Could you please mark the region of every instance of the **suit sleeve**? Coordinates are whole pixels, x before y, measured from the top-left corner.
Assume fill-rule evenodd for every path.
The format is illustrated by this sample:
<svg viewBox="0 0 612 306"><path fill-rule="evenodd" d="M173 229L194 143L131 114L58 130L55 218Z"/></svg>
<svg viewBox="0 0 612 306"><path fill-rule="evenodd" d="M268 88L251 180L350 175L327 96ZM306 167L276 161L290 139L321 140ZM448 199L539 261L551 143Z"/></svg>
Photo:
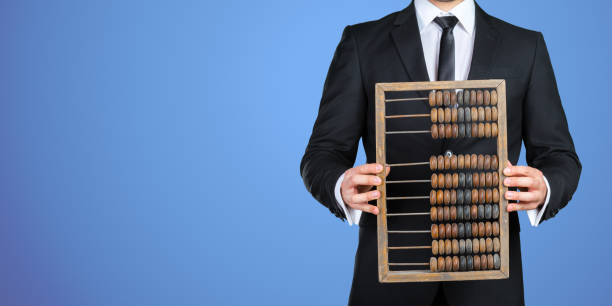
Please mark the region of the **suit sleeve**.
<svg viewBox="0 0 612 306"><path fill-rule="evenodd" d="M364 131L367 102L362 81L360 67L355 39L352 34L350 27L346 27L332 60L325 83L317 117L312 132L311 136L300 165L301 175L307 189L318 201L329 209L333 214L342 219L347 218L336 202L334 192L335 185L339 177L354 164L360 138Z"/></svg>
<svg viewBox="0 0 612 306"><path fill-rule="evenodd" d="M523 137L526 149L526 158L529 165L542 171L549 183L551 191L549 203L544 213L542 220L554 217L570 200L577 187L581 171L581 164L575 150L572 138L569 132L567 121L561 102L550 58L542 34L538 33L531 75L523 109Z"/></svg>

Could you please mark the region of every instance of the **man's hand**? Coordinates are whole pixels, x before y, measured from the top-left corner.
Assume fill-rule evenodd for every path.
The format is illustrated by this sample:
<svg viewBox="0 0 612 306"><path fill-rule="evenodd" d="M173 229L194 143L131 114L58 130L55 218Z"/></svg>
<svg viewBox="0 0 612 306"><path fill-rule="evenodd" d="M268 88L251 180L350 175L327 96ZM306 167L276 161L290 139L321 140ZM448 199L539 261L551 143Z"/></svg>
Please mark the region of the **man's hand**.
<svg viewBox="0 0 612 306"><path fill-rule="evenodd" d="M519 203L508 204L507 208L508 212L522 210L528 210L535 209L544 204L548 190L542 172L538 169L526 166L514 166L508 161L503 173L506 177L503 182L506 187L518 187L521 192L513 191L507 191L504 197L508 200L518 200Z"/></svg>
<svg viewBox="0 0 612 306"><path fill-rule="evenodd" d="M368 204L368 201L374 200L380 198L380 192L377 190L370 191L375 186L380 185L382 181L376 174L383 172L383 166L379 164L365 164L347 170L344 175L340 190L341 191L342 201L351 208L359 210L377 215L379 211L377 207ZM388 175L391 167L387 167L386 175Z"/></svg>

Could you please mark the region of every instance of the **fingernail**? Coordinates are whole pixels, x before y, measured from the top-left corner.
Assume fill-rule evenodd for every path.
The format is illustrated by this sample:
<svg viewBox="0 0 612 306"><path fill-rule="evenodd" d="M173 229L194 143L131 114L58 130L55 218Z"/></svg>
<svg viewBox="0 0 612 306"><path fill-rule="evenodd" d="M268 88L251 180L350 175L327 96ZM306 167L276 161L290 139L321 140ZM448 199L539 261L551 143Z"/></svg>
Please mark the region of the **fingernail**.
<svg viewBox="0 0 612 306"><path fill-rule="evenodd" d="M374 208L372 211L373 214L377 215L379 213L378 208Z"/></svg>
<svg viewBox="0 0 612 306"><path fill-rule="evenodd" d="M510 191L506 192L506 197L509 198L513 198L514 196L514 192Z"/></svg>
<svg viewBox="0 0 612 306"><path fill-rule="evenodd" d="M373 194L374 197L377 198L381 195L380 194L378 191L374 191Z"/></svg>
<svg viewBox="0 0 612 306"><path fill-rule="evenodd" d="M376 169L378 172L382 171L382 165L378 164L376 165Z"/></svg>
<svg viewBox="0 0 612 306"><path fill-rule="evenodd" d="M377 184L377 185L381 183L381 179L378 177L377 176L374 180L375 184Z"/></svg>
<svg viewBox="0 0 612 306"><path fill-rule="evenodd" d="M509 175L511 171L510 170L509 168L505 168L503 172L504 172L505 175Z"/></svg>
<svg viewBox="0 0 612 306"><path fill-rule="evenodd" d="M508 186L510 182L510 180L508 179L504 179L504 185Z"/></svg>

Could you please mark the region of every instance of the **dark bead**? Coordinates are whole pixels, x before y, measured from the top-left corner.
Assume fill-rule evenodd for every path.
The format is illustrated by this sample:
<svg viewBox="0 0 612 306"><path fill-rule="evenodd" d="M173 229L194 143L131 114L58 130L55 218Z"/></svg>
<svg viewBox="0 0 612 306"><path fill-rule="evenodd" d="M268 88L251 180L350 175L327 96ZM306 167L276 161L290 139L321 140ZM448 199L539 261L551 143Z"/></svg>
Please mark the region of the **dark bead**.
<svg viewBox="0 0 612 306"><path fill-rule="evenodd" d="M470 207L468 205L464 205L466 206L463 206L463 210L464 220L470 220Z"/></svg>
<svg viewBox="0 0 612 306"><path fill-rule="evenodd" d="M462 104L463 106L464 96L463 91L461 91L457 93L457 104L461 106ZM431 99L431 93L430 95L430 101ZM430 103L431 105L431 102Z"/></svg>
<svg viewBox="0 0 612 306"><path fill-rule="evenodd" d="M458 187L460 188L464 188L465 186L465 173L459 173L458 176Z"/></svg>
<svg viewBox="0 0 612 306"><path fill-rule="evenodd" d="M492 209L491 204L486 204L484 207L485 212L484 210L485 218L487 219L491 219L492 215Z"/></svg>
<svg viewBox="0 0 612 306"><path fill-rule="evenodd" d="M473 201L472 200L471 196L472 194L471 190L465 190L464 195L464 202L465 204L469 204ZM469 181L471 180L466 180ZM469 178L469 175L468 176Z"/></svg>
<svg viewBox="0 0 612 306"><path fill-rule="evenodd" d="M457 110L457 121L460 122L464 122L464 109L460 107Z"/></svg>
<svg viewBox="0 0 612 306"><path fill-rule="evenodd" d="M494 219L498 219L499 217L499 206L498 204L494 204L493 206L492 204L492 218Z"/></svg>
<svg viewBox="0 0 612 306"><path fill-rule="evenodd" d="M469 138L470 136L471 138L472 130L471 124L465 124L465 137Z"/></svg>
<svg viewBox="0 0 612 306"><path fill-rule="evenodd" d="M456 212L456 216L457 220L462 221L463 219L463 210L462 206L457 206Z"/></svg>
<svg viewBox="0 0 612 306"><path fill-rule="evenodd" d="M459 254L465 254L465 240L461 239L460 241L459 239Z"/></svg>
<svg viewBox="0 0 612 306"><path fill-rule="evenodd" d="M457 224L458 229L458 233L457 237L460 238L464 238L465 236L465 228L463 223L458 223L460 224ZM460 210L462 211L461 208Z"/></svg>
<svg viewBox="0 0 612 306"><path fill-rule="evenodd" d="M466 187L468 188L472 188L473 186L473 177L472 175L468 173L466 176Z"/></svg>
<svg viewBox="0 0 612 306"><path fill-rule="evenodd" d="M501 263L500 257L497 253L493 255L494 270L495 269L500 269Z"/></svg>
<svg viewBox="0 0 612 306"><path fill-rule="evenodd" d="M462 189L458 189L457 192L457 203L458 205L462 205L464 202L464 194ZM459 181L461 185L461 176L460 174Z"/></svg>
<svg viewBox="0 0 612 306"><path fill-rule="evenodd" d="M471 224L470 222L466 222L464 225L465 229L465 237L468 238L472 237L472 233L471 228L472 230Z"/></svg>
<svg viewBox="0 0 612 306"><path fill-rule="evenodd" d="M458 125L458 134L460 138L466 137L465 136L465 124L462 123ZM463 114L462 112L461 114ZM463 119L462 117L461 119Z"/></svg>
<svg viewBox="0 0 612 306"><path fill-rule="evenodd" d="M478 205L478 218L480 219L484 219L485 215L484 209L484 205Z"/></svg>
<svg viewBox="0 0 612 306"><path fill-rule="evenodd" d="M472 248L473 248L472 244L472 240L470 239L466 239L465 242L465 250L466 254L472 254Z"/></svg>
<svg viewBox="0 0 612 306"><path fill-rule="evenodd" d="M472 271L473 269L473 257L471 256L466 256L466 270L468 271Z"/></svg>
<svg viewBox="0 0 612 306"><path fill-rule="evenodd" d="M465 271L466 269L466 257L464 256L460 256L459 259L459 270L461 271Z"/></svg>

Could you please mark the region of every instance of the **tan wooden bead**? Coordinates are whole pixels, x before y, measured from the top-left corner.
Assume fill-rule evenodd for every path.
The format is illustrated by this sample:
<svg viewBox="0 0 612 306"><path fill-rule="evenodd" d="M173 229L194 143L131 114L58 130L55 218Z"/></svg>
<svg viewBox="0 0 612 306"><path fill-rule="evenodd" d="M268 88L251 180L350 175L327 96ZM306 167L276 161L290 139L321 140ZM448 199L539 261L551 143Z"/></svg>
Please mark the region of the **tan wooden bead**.
<svg viewBox="0 0 612 306"><path fill-rule="evenodd" d="M449 168L450 170L451 164L451 158L449 156L445 155L444 158L444 169L448 170Z"/></svg>
<svg viewBox="0 0 612 306"><path fill-rule="evenodd" d="M457 188L459 184L459 174L455 172L455 173L452 174L452 186L453 188Z"/></svg>
<svg viewBox="0 0 612 306"><path fill-rule="evenodd" d="M452 136L452 125L450 124L446 124L445 127L446 128L445 133L446 138L451 138Z"/></svg>
<svg viewBox="0 0 612 306"><path fill-rule="evenodd" d="M445 224L445 233L447 238L450 238L452 233L452 227L450 223L446 223L448 224Z"/></svg>
<svg viewBox="0 0 612 306"><path fill-rule="evenodd" d="M493 137L497 137L498 135L498 127L497 123L492 123L491 126L491 136Z"/></svg>
<svg viewBox="0 0 612 306"><path fill-rule="evenodd" d="M458 159L457 155L452 155L450 159L450 167L452 170L456 170L458 166Z"/></svg>
<svg viewBox="0 0 612 306"><path fill-rule="evenodd" d="M455 220L457 219L457 210L456 206L451 206L450 209L450 220L454 221Z"/></svg>
<svg viewBox="0 0 612 306"><path fill-rule="evenodd" d="M438 237L441 239L445 239L446 237L446 229L443 223L438 226Z"/></svg>
<svg viewBox="0 0 612 306"><path fill-rule="evenodd" d="M471 167L471 155L467 154L466 154L464 159L464 163L465 169L470 169Z"/></svg>
<svg viewBox="0 0 612 306"><path fill-rule="evenodd" d="M450 208L447 206L443 206L445 207L441 208L443 211L443 219L444 221L448 221L450 218Z"/></svg>
<svg viewBox="0 0 612 306"><path fill-rule="evenodd" d="M438 175L435 173L434 172L431 176L431 187L435 189L436 188L438 187Z"/></svg>
<svg viewBox="0 0 612 306"><path fill-rule="evenodd" d="M479 108L478 106L478 120L482 122L483 121L485 121L485 114L484 107L480 106Z"/></svg>
<svg viewBox="0 0 612 306"><path fill-rule="evenodd" d="M476 99L477 94L475 90L471 90L470 93L470 105L476 105Z"/></svg>
<svg viewBox="0 0 612 306"><path fill-rule="evenodd" d="M458 138L459 134L459 128L458 124L454 123L451 127L452 131L452 138Z"/></svg>
<svg viewBox="0 0 612 306"><path fill-rule="evenodd" d="M477 169L482 170L484 169L484 156L483 154L479 154L477 158Z"/></svg>
<svg viewBox="0 0 612 306"><path fill-rule="evenodd" d="M431 129L431 135L432 139L437 139L439 138L438 125L434 124L432 124Z"/></svg>
<svg viewBox="0 0 612 306"><path fill-rule="evenodd" d="M438 272L438 268L437 259L435 257L431 257L430 260L430 272Z"/></svg>
<svg viewBox="0 0 612 306"><path fill-rule="evenodd" d="M439 251L438 253L439 244L438 246L438 240L432 240L432 244L431 248L433 256L434 255L438 255Z"/></svg>
<svg viewBox="0 0 612 306"><path fill-rule="evenodd" d="M491 108L489 107L485 107L484 112L485 110L485 121L490 121L492 120L491 113Z"/></svg>
<svg viewBox="0 0 612 306"><path fill-rule="evenodd" d="M485 189L479 189L479 193L478 198L480 204L484 204L486 199L486 194Z"/></svg>
<svg viewBox="0 0 612 306"><path fill-rule="evenodd" d="M449 255L452 254L452 243L450 239L446 239L445 242L445 254ZM448 238L448 235L447 236Z"/></svg>
<svg viewBox="0 0 612 306"><path fill-rule="evenodd" d="M437 123L438 119L437 109L436 108L432 108L430 112L430 116L432 123Z"/></svg>
<svg viewBox="0 0 612 306"><path fill-rule="evenodd" d="M492 185L493 174L491 172L487 172L486 174L485 172L485 186L487 187L491 187Z"/></svg>
<svg viewBox="0 0 612 306"><path fill-rule="evenodd" d="M471 232L473 237L477 237L478 235L478 223L476 222L472 222L471 225ZM473 213L472 217L473 215L472 219L477 219L477 215L477 211L476 209L476 214L474 215ZM475 207L475 206L476 205L472 206Z"/></svg>
<svg viewBox="0 0 612 306"><path fill-rule="evenodd" d="M443 204L444 202L444 197L443 190L437 190L436 203L439 204Z"/></svg>
<svg viewBox="0 0 612 306"><path fill-rule="evenodd" d="M486 270L488 268L487 257L485 254L482 254L480 257L480 266L481 270Z"/></svg>
<svg viewBox="0 0 612 306"><path fill-rule="evenodd" d="M451 117L451 109L449 108L445 108L444 111L444 122L446 123L450 123L452 118Z"/></svg>
<svg viewBox="0 0 612 306"><path fill-rule="evenodd" d="M478 124L478 137L480 138L484 138L485 136L485 127L484 122L483 124L482 122Z"/></svg>
<svg viewBox="0 0 612 306"><path fill-rule="evenodd" d="M443 95L442 91L437 91L436 94L436 105L438 106L442 106L443 104Z"/></svg>
<svg viewBox="0 0 612 306"><path fill-rule="evenodd" d="M494 237L493 240L493 251L495 252L499 252L501 247L500 241L498 237Z"/></svg>
<svg viewBox="0 0 612 306"><path fill-rule="evenodd" d="M473 259L473 264L474 270L479 271L481 267L480 262L480 256L476 256L476 254Z"/></svg>
<svg viewBox="0 0 612 306"><path fill-rule="evenodd" d="M472 241L472 247L473 245L472 253L474 254L478 254L480 250L479 240L478 238L474 238Z"/></svg>
<svg viewBox="0 0 612 306"><path fill-rule="evenodd" d="M432 224L431 227L431 231L430 229L432 239L438 239L439 237L439 228L437 224Z"/></svg>
<svg viewBox="0 0 612 306"><path fill-rule="evenodd" d="M491 121L496 122L498 119L498 111L496 107L492 107L491 110Z"/></svg>
<svg viewBox="0 0 612 306"><path fill-rule="evenodd" d="M429 106L433 108L436 104L436 92L434 91L430 91L429 94Z"/></svg>
<svg viewBox="0 0 612 306"><path fill-rule="evenodd" d="M471 196L472 204L477 204L478 200L478 189L473 189L472 192Z"/></svg>
<svg viewBox="0 0 612 306"><path fill-rule="evenodd" d="M485 235L488 237L492 236L493 232L492 227L492 223L490 221L486 221L488 222L485 222Z"/></svg>
<svg viewBox="0 0 612 306"><path fill-rule="evenodd" d="M452 269L452 258L451 256L447 256L446 258L445 256L445 265L446 271L451 271Z"/></svg>
<svg viewBox="0 0 612 306"><path fill-rule="evenodd" d="M438 266L438 271L440 272L444 272L445 270L445 262L444 257L440 256L437 260Z"/></svg>
<svg viewBox="0 0 612 306"><path fill-rule="evenodd" d="M497 105L498 100L498 96L496 90L492 90L491 93L491 105Z"/></svg>
<svg viewBox="0 0 612 306"><path fill-rule="evenodd" d="M500 232L500 227L499 222L495 221L493 222L492 223L492 235L495 236L499 236Z"/></svg>
<svg viewBox="0 0 612 306"><path fill-rule="evenodd" d="M492 238L486 238L485 240L486 248L486 252L489 253L493 252L493 242Z"/></svg>
<svg viewBox="0 0 612 306"><path fill-rule="evenodd" d="M446 189L448 190L444 190L444 204L448 205L449 203L450 205L450 190Z"/></svg>
<svg viewBox="0 0 612 306"><path fill-rule="evenodd" d="M493 130L492 132L492 127L491 123L487 122L484 125L484 136L485 138L489 138L492 136Z"/></svg>
<svg viewBox="0 0 612 306"><path fill-rule="evenodd" d="M452 187L452 174L448 173L446 173L444 182L445 184L445 188L447 188L447 189Z"/></svg>
<svg viewBox="0 0 612 306"><path fill-rule="evenodd" d="M487 90L486 90L483 92L484 96L483 94L483 99L484 105L490 105L490 92Z"/></svg>
<svg viewBox="0 0 612 306"><path fill-rule="evenodd" d="M478 111L477 107L471 107L471 111L470 109L471 115L471 121L473 122L477 122L478 118Z"/></svg>
<svg viewBox="0 0 612 306"><path fill-rule="evenodd" d="M478 165L478 156L475 154L471 154L471 169L477 169Z"/></svg>
<svg viewBox="0 0 612 306"><path fill-rule="evenodd" d="M492 193L493 195L492 189L486 189L485 200L486 203L492 203Z"/></svg>
<svg viewBox="0 0 612 306"><path fill-rule="evenodd" d="M438 214L437 219L441 221L444 219L444 213L443 209L439 207L437 212Z"/></svg>
<svg viewBox="0 0 612 306"><path fill-rule="evenodd" d="M430 193L430 203L431 205L435 205L436 203L436 190L431 190Z"/></svg>
<svg viewBox="0 0 612 306"><path fill-rule="evenodd" d="M457 202L457 191L453 189L450 193L451 193L451 199L450 204L455 205Z"/></svg>
<svg viewBox="0 0 612 306"><path fill-rule="evenodd" d="M451 235L452 233L451 237L453 238L457 238L458 236L458 225L456 223L452 223L451 226Z"/></svg>
<svg viewBox="0 0 612 306"><path fill-rule="evenodd" d="M457 123L458 111L457 113L457 108L451 108L451 122L455 123L456 121Z"/></svg>
<svg viewBox="0 0 612 306"><path fill-rule="evenodd" d="M485 227L484 222L478 222L478 237L484 237L485 235Z"/></svg>
<svg viewBox="0 0 612 306"><path fill-rule="evenodd" d="M430 209L430 218L432 222L436 222L437 220L437 207L433 206Z"/></svg>
<svg viewBox="0 0 612 306"><path fill-rule="evenodd" d="M440 123L444 123L445 121L444 122L445 117L444 116L444 112L443 108L438 108L437 113L437 121Z"/></svg>
<svg viewBox="0 0 612 306"><path fill-rule="evenodd" d="M435 156L431 156L430 159L430 170L434 171L437 170L437 157Z"/></svg>
<svg viewBox="0 0 612 306"><path fill-rule="evenodd" d="M499 203L499 192L497 188L492 190L494 191L493 192L492 203Z"/></svg>
<svg viewBox="0 0 612 306"><path fill-rule="evenodd" d="M444 188L445 184L445 177L444 173L438 173L438 184L439 188Z"/></svg>
<svg viewBox="0 0 612 306"><path fill-rule="evenodd" d="M438 138L443 139L446 137L445 132L445 128L444 124L439 124L438 127L438 136L439 134Z"/></svg>
<svg viewBox="0 0 612 306"><path fill-rule="evenodd" d="M491 158L491 169L493 170L497 170L498 168L498 159L497 155L492 155Z"/></svg>
<svg viewBox="0 0 612 306"><path fill-rule="evenodd" d="M450 93L450 104L453 105L453 106L457 104L457 94L453 89Z"/></svg>
<svg viewBox="0 0 612 306"><path fill-rule="evenodd" d="M449 106L450 104L450 92L448 91L444 91L443 96L444 100L444 104L445 106Z"/></svg>
<svg viewBox="0 0 612 306"><path fill-rule="evenodd" d="M472 175L472 183L474 187L479 187L480 185L479 177L478 173L474 172Z"/></svg>
<svg viewBox="0 0 612 306"><path fill-rule="evenodd" d="M458 271L459 269L459 257L457 256L453 256L452 259L452 265L453 263L452 270L454 271Z"/></svg>
<svg viewBox="0 0 612 306"><path fill-rule="evenodd" d="M491 168L491 156L489 155L484 155L484 162L483 166L485 170L490 170Z"/></svg>
<svg viewBox="0 0 612 306"><path fill-rule="evenodd" d="M484 101L483 100L483 92L482 90L478 90L477 93L477 105L482 105Z"/></svg>
<svg viewBox="0 0 612 306"><path fill-rule="evenodd" d="M465 166L464 155L460 154L457 157L457 168L460 169L464 169Z"/></svg>
<svg viewBox="0 0 612 306"><path fill-rule="evenodd" d="M495 186L494 187L498 186L499 182L499 176L497 172L493 172L492 175L492 182L491 186Z"/></svg>
<svg viewBox="0 0 612 306"><path fill-rule="evenodd" d="M492 254L487 254L487 258L488 268L490 270L494 269L494 259Z"/></svg>
<svg viewBox="0 0 612 306"><path fill-rule="evenodd" d="M480 238L479 241L480 253L485 253L486 251L486 243L484 238Z"/></svg>
<svg viewBox="0 0 612 306"><path fill-rule="evenodd" d="M486 176L485 172L480 172L479 175L480 186L483 187L487 186L486 185Z"/></svg>

